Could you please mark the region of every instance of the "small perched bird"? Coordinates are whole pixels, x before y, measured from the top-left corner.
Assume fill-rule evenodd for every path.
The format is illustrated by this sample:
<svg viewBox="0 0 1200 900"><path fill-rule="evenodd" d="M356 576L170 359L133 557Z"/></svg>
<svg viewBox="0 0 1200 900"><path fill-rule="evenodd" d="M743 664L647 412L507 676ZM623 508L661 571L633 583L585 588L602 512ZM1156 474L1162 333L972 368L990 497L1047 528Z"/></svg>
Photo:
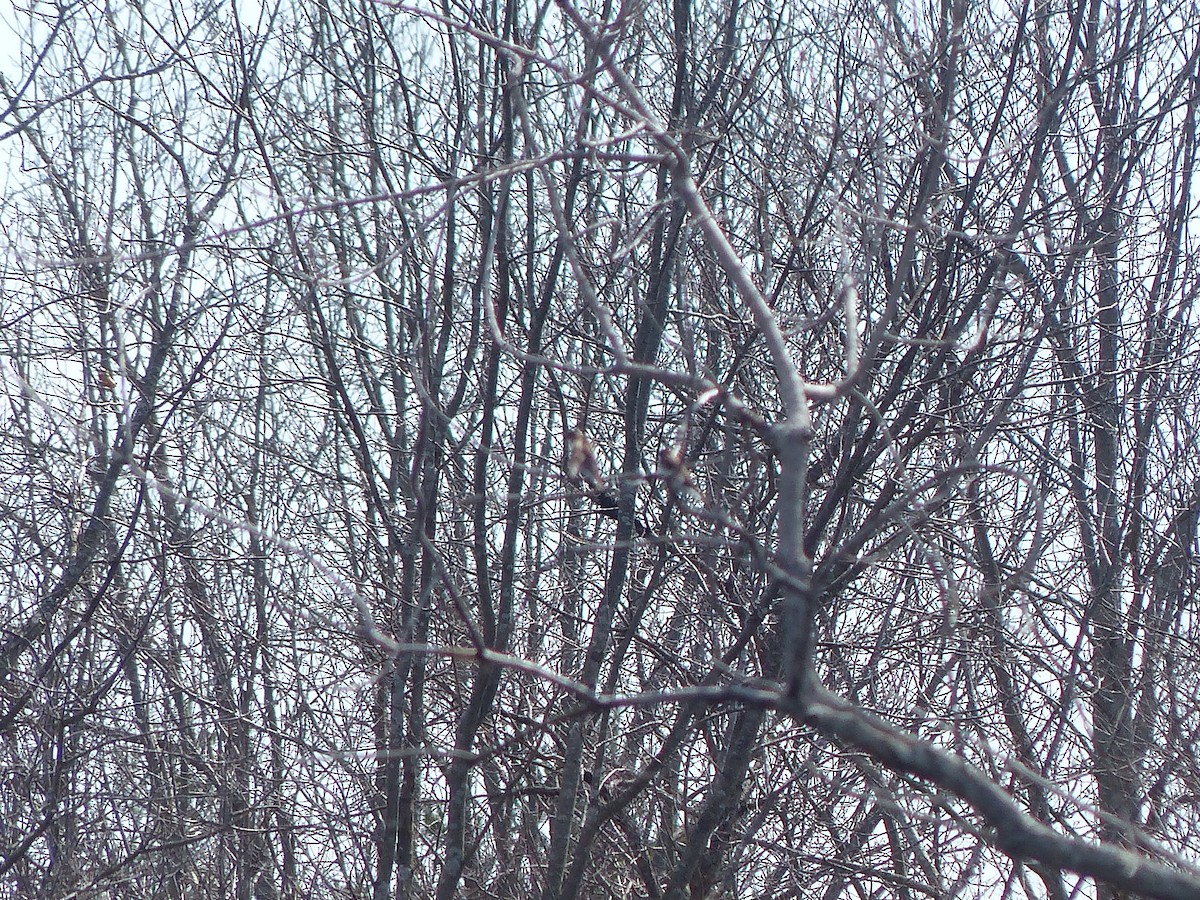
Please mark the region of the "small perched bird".
<svg viewBox="0 0 1200 900"><path fill-rule="evenodd" d="M116 385L112 375L107 368L102 366L98 368L97 378L101 388L111 393L115 391Z"/></svg>
<svg viewBox="0 0 1200 900"><path fill-rule="evenodd" d="M678 443L669 446L665 446L660 450L659 457L660 468L666 473L675 478L690 482L691 474L684 455L683 449Z"/></svg>
<svg viewBox="0 0 1200 900"><path fill-rule="evenodd" d="M593 491L604 492L609 486L600 470L593 445L584 432L577 427L569 432L569 454L567 468L568 474L573 478L581 478Z"/></svg>
<svg viewBox="0 0 1200 900"><path fill-rule="evenodd" d="M621 521L620 500L600 470L593 444L581 428L574 428L568 434L568 449L567 472L572 479L580 480L588 487L591 500L602 515L615 521ZM634 533L639 537L648 534L649 530L642 520L636 518L633 522Z"/></svg>
<svg viewBox="0 0 1200 900"><path fill-rule="evenodd" d="M683 445L677 443L669 446L664 446L659 452L659 474L666 478L672 489L678 492L694 502L700 500L701 496L689 464L685 456Z"/></svg>

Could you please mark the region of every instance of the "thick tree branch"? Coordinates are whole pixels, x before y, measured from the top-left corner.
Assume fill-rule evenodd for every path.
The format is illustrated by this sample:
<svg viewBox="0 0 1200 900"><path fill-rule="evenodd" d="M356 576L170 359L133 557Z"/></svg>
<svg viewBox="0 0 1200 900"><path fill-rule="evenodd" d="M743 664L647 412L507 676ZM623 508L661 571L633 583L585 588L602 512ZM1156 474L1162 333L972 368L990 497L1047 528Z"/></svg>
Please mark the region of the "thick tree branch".
<svg viewBox="0 0 1200 900"><path fill-rule="evenodd" d="M824 689L813 685L805 704L788 703L786 711L827 737L858 748L893 771L925 779L967 803L991 831L990 843L1017 861L1035 861L1159 900L1196 900L1200 895L1200 871L1177 869L1110 844L1097 844L1063 835L1032 818L998 785L971 763L887 724Z"/></svg>

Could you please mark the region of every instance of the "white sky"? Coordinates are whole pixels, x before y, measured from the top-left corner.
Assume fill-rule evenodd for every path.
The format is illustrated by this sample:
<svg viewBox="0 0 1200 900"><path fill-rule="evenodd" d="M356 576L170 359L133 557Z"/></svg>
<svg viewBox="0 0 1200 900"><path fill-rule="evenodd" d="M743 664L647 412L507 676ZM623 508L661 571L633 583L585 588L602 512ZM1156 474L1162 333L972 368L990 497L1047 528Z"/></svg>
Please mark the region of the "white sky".
<svg viewBox="0 0 1200 900"><path fill-rule="evenodd" d="M12 0L0 0L0 68L8 78L17 71L16 61L20 51L20 42L15 33L19 22L23 17L17 12L16 5Z"/></svg>

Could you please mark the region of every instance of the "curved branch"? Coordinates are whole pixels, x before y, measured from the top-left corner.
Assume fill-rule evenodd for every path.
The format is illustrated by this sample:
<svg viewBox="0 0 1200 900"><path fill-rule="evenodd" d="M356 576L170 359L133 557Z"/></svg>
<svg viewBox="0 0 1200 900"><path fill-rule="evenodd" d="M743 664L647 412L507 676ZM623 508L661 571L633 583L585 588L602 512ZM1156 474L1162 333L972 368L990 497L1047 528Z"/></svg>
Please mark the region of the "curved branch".
<svg viewBox="0 0 1200 900"><path fill-rule="evenodd" d="M960 757L940 749L874 717L823 688L813 685L805 703L787 702L783 711L815 728L822 735L856 747L891 770L928 781L967 803L991 831L988 842L1015 860L1032 860L1159 900L1196 900L1200 895L1200 872L1166 865L1110 844L1097 844L1063 835L1033 818L981 770Z"/></svg>

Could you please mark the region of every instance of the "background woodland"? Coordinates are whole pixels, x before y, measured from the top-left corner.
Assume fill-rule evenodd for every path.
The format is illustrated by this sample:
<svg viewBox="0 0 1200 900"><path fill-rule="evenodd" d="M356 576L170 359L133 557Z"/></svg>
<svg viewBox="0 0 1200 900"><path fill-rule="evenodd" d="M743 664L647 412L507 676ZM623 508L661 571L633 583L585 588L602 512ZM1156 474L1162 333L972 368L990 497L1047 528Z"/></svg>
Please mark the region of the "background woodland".
<svg viewBox="0 0 1200 900"><path fill-rule="evenodd" d="M80 2L13 7L5 21L21 47L0 81L0 150L10 162L0 205L6 247L0 261L0 898L166 898L1093 898L1200 897L1200 627L1194 602L1200 489L1196 207L1200 10L1187 0L1028 0L1024 3L688 0L183 3Z"/></svg>

